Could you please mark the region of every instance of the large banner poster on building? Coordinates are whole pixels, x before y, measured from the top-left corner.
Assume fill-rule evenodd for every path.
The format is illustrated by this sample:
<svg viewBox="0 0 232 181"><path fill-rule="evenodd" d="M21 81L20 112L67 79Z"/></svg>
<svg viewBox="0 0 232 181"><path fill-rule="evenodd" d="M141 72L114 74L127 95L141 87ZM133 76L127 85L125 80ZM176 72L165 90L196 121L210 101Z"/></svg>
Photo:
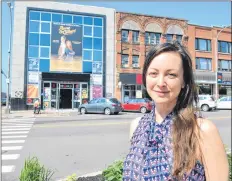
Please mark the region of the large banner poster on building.
<svg viewBox="0 0 232 181"><path fill-rule="evenodd" d="M50 71L67 72L82 72L82 26L80 25L70 24L52 23L51 40L51 50L50 67Z"/></svg>

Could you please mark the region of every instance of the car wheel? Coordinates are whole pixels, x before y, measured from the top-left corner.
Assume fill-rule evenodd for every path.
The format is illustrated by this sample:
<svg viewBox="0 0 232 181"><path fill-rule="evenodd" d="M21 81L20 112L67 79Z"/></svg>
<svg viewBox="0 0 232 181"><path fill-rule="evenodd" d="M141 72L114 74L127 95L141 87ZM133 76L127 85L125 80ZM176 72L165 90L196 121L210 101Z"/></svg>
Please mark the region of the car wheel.
<svg viewBox="0 0 232 181"><path fill-rule="evenodd" d="M114 112L115 115L119 114L119 112Z"/></svg>
<svg viewBox="0 0 232 181"><path fill-rule="evenodd" d="M209 111L209 106L205 104L201 106L202 111L206 112Z"/></svg>
<svg viewBox="0 0 232 181"><path fill-rule="evenodd" d="M140 112L144 114L145 113L147 112L147 108L145 107L141 107L140 110Z"/></svg>
<svg viewBox="0 0 232 181"><path fill-rule="evenodd" d="M111 113L111 112L110 108L105 108L104 113L106 115L110 115Z"/></svg>
<svg viewBox="0 0 232 181"><path fill-rule="evenodd" d="M81 108L80 111L81 114L86 114L86 109L85 108Z"/></svg>

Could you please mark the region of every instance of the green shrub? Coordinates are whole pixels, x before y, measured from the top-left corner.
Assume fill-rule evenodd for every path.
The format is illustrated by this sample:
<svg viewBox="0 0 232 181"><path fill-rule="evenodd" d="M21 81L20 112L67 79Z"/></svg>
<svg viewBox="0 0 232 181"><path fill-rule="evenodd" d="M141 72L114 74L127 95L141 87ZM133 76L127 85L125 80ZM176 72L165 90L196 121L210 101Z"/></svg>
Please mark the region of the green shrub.
<svg viewBox="0 0 232 181"><path fill-rule="evenodd" d="M55 173L52 170L48 169L47 169L42 165L39 163L38 158L35 157L31 158L29 156L29 158L25 160L24 166L22 170L21 171L19 179L21 181L50 181L52 176Z"/></svg>
<svg viewBox="0 0 232 181"><path fill-rule="evenodd" d="M232 169L231 171L232 167L231 169L232 165L231 160L231 153L227 153L227 156L229 164L229 180L231 180L232 181Z"/></svg>
<svg viewBox="0 0 232 181"><path fill-rule="evenodd" d="M123 165L123 161L121 160L117 161L115 161L112 165L108 166L109 167L105 170L104 170L102 174L105 180L108 181L121 181L122 179Z"/></svg>
<svg viewBox="0 0 232 181"><path fill-rule="evenodd" d="M76 181L77 179L77 177L75 173L67 177L64 181Z"/></svg>

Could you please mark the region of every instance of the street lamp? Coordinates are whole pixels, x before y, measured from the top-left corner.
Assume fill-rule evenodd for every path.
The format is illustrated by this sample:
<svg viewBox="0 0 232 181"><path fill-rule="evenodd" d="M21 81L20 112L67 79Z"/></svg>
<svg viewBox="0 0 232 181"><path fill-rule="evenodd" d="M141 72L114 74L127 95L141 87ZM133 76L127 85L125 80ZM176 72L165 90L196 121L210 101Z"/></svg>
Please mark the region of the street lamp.
<svg viewBox="0 0 232 181"><path fill-rule="evenodd" d="M217 34L216 38L215 47L215 57L216 71L215 70L216 76L216 85L215 90L216 88L215 92L216 96L216 100L218 97L218 77L217 79L218 73L218 38L221 32L225 29L231 27L231 23L230 25L224 26L223 27Z"/></svg>
<svg viewBox="0 0 232 181"><path fill-rule="evenodd" d="M12 11L13 5L12 7L11 2L7 2L8 8L9 6L10 14L10 31L9 42L8 57L8 74L6 80L7 88L7 92L6 107L6 113L9 114L10 112L9 101L10 103L10 72L11 66L10 68L11 62L10 63L11 59L11 45L12 29Z"/></svg>

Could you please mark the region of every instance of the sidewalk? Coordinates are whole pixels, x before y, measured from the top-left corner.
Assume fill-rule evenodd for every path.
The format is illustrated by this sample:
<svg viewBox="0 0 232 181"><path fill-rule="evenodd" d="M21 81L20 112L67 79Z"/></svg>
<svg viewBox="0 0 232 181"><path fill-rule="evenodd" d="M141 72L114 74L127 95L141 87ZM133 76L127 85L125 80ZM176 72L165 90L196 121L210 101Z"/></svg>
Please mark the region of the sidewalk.
<svg viewBox="0 0 232 181"><path fill-rule="evenodd" d="M35 114L34 115L33 110L29 110L15 111L11 111L11 112L8 116L5 112L5 110L6 109L2 108L2 112L1 115L2 119L6 119L21 118L34 118L39 117L37 118L46 117L57 117L70 116L76 113L77 115L79 111L70 109L66 110L41 110L41 114Z"/></svg>

